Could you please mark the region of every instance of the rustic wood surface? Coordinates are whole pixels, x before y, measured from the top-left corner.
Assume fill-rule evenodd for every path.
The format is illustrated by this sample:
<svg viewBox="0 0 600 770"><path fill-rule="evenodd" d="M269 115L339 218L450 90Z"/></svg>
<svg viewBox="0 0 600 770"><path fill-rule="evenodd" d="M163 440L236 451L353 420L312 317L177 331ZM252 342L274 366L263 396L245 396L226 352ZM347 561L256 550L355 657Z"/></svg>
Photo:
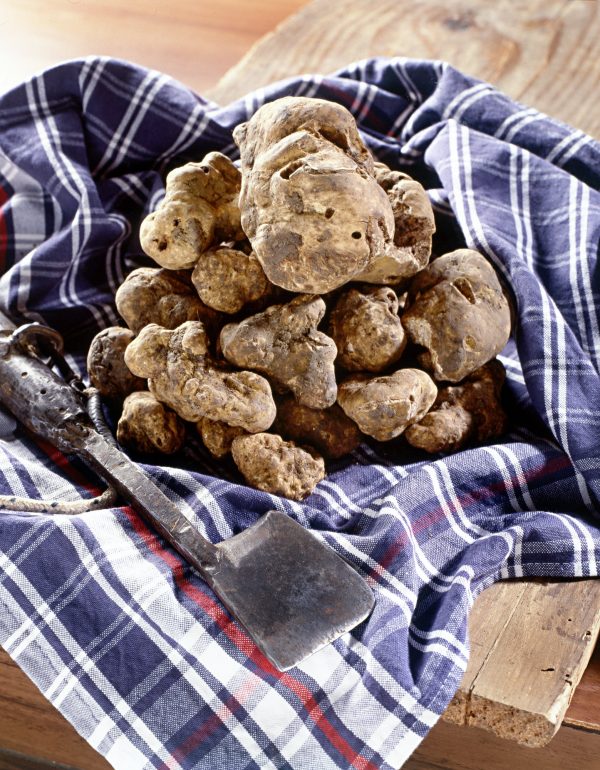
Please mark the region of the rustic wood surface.
<svg viewBox="0 0 600 770"><path fill-rule="evenodd" d="M531 749L500 738L488 731L477 728L457 727L441 720L403 766L403 770L598 770L600 766L600 735L564 726L559 731L553 740L543 748Z"/></svg>
<svg viewBox="0 0 600 770"><path fill-rule="evenodd" d="M36 762L45 768L52 762L82 770L109 770L110 766L75 730L45 698L27 676L18 668L5 652L0 650L0 770L30 770L27 761ZM34 763L31 769L38 767Z"/></svg>
<svg viewBox="0 0 600 770"><path fill-rule="evenodd" d="M597 85L600 73L600 15L596 0L456 0L451 4L433 0L316 0L259 42L208 94L223 103L276 79L308 71L326 72L372 54L443 58L465 72L489 80L516 98L593 134L600 135L600 113L597 106ZM202 93L262 35L303 4L303 0L262 0L247 4L239 0L212 0L196 4L178 0L163 5L153 0L50 0L22 0L18 4L0 0L0 32L5 32L0 53L0 90L64 58L97 53L122 57L165 71ZM534 725L547 739L561 718L549 719L548 702L565 706L591 650L597 630L598 583L530 586L518 583L492 587L477 600L471 620L472 657L465 679L446 718L462 724L485 724L506 735L514 715L535 714ZM596 737L571 726L600 729L600 654L593 659L576 691L563 727L548 747L534 752L476 728L466 729L440 722L406 766L410 770L528 770L532 766L552 770L600 766ZM110 766L85 743L5 654L0 652L0 770L48 770L56 765L83 770L105 770ZM495 704L508 721L489 717L489 704ZM544 645L529 649L540 625ZM570 622L555 609L569 610L577 606L577 621L569 611ZM543 697L540 706L529 702L532 694Z"/></svg>
<svg viewBox="0 0 600 770"><path fill-rule="evenodd" d="M584 729L588 731L600 732L600 644L596 644L592 657L580 682L575 689L571 703L563 721L563 725ZM598 757L598 764L600 768L600 751Z"/></svg>
<svg viewBox="0 0 600 770"><path fill-rule="evenodd" d="M586 580L560 583L525 582L497 584L487 589L477 600L469 621L472 649L468 669L452 704L444 715L445 720L456 724L487 728L497 735L531 747L544 746L550 741L560 726L573 695L574 689L587 667L600 626L600 580ZM581 726L600 730L600 708L595 714L587 709L579 717Z"/></svg>
<svg viewBox="0 0 600 770"><path fill-rule="evenodd" d="M470 655L468 666L459 688L443 717L446 721L460 725L468 724L471 693L478 675L485 665L487 659L518 606L527 586L525 582L514 583L508 582L494 585L485 590L476 600L469 619Z"/></svg>
<svg viewBox="0 0 600 770"><path fill-rule="evenodd" d="M157 0L12 0L0 0L0 91L4 91L41 70L67 59L97 54L127 59L170 74L200 93L213 85L239 59L259 37L270 31L281 21L305 4L306 0L200 0L170 0L164 3Z"/></svg>
<svg viewBox="0 0 600 770"><path fill-rule="evenodd" d="M513 97L596 136L600 136L600 111L597 106L600 77L600 3L593 0L454 0L450 3L440 0L316 0L263 39L225 75L210 95L218 102L225 103L257 87L288 76L305 72L331 72L354 60L376 55L442 59L469 74L491 82Z"/></svg>

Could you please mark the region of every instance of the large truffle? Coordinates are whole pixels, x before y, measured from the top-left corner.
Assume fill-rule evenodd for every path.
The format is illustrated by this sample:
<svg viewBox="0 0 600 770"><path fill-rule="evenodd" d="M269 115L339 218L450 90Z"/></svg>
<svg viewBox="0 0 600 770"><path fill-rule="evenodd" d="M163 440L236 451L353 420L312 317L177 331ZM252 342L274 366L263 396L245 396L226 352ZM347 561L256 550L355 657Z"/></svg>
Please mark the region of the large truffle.
<svg viewBox="0 0 600 770"><path fill-rule="evenodd" d="M232 364L264 373L278 391L291 391L299 402L312 408L326 408L335 402L337 394L334 366L337 349L332 339L316 329L326 310L325 303L321 298L308 295L301 295L285 305L273 305L263 312L250 317L237 324L228 324L221 330L220 341L223 355Z"/></svg>
<svg viewBox="0 0 600 770"><path fill-rule="evenodd" d="M140 231L140 242L145 253L163 267L170 269L192 268L199 256L215 242L240 239L244 237L240 224L238 201L241 180L239 171L227 157L217 152L211 152L199 163L189 163L170 172L167 177L165 196L158 208L143 220Z"/></svg>
<svg viewBox="0 0 600 770"><path fill-rule="evenodd" d="M484 257L474 250L460 249L437 259L415 277L409 288L406 307L402 316L402 322L412 342L427 349L419 357L420 364L434 375L435 380L458 382L494 357L502 350L509 338L511 323L510 308L494 269Z"/></svg>
<svg viewBox="0 0 600 770"><path fill-rule="evenodd" d="M168 330L154 324L147 325L126 350L125 361L130 370L138 376L147 377L149 390L160 400L176 411L185 421L198 422L204 417L243 428L250 432L259 432L267 429L275 419L276 410L269 384L263 377L248 371L231 372L219 368L211 359L208 352L208 339L202 323L189 321L174 330Z"/></svg>
<svg viewBox="0 0 600 770"><path fill-rule="evenodd" d="M246 255L243 251L226 247L208 250L202 255L195 267L191 278L201 300L209 307L228 314L236 313L249 303L260 300L270 292L271 287L258 260L254 254Z"/></svg>
<svg viewBox="0 0 600 770"><path fill-rule="evenodd" d="M505 378L505 371L503 365L495 359L474 372L459 385L442 388L431 411L419 422L410 426L405 433L407 441L414 446L432 453L457 451L470 443L479 443L501 435L506 430L507 418L500 400L502 386Z"/></svg>
<svg viewBox="0 0 600 770"><path fill-rule="evenodd" d="M183 446L185 435L185 429L184 425L175 412L167 408L150 393L146 391L132 393L126 398L123 407L123 411L117 426L117 438L120 444L141 453L155 453L172 454L178 451Z"/></svg>
<svg viewBox="0 0 600 770"><path fill-rule="evenodd" d="M394 217L387 195L374 179L372 157L360 137L353 116L341 105L324 100L299 97L286 97L262 106L249 121L235 128L234 138L240 149L243 179L240 197L242 225L270 282L291 291L306 293L326 293L342 285L364 270L393 243Z"/></svg>
<svg viewBox="0 0 600 770"><path fill-rule="evenodd" d="M338 459L350 453L359 446L361 439L361 434L355 422L349 418L337 404L322 410L312 409L298 403L293 397L288 396L277 399L277 415L272 427L274 432L303 445L307 444L315 448L327 459Z"/></svg>
<svg viewBox="0 0 600 770"><path fill-rule="evenodd" d="M355 421L362 432L380 441L387 441L401 434L409 425L422 419L434 402L437 395L437 389L434 383L426 373L418 369L407 368L399 370L390 375L370 379L363 375L354 375L343 382L339 387L338 402L348 417Z"/></svg>
<svg viewBox="0 0 600 770"><path fill-rule="evenodd" d="M87 355L87 368L91 385L97 389L104 398L117 401L123 399L134 391L145 390L146 382L131 373L125 363L124 358L125 350L135 337L134 333L128 329L120 327L108 327L97 334L92 341Z"/></svg>
<svg viewBox="0 0 600 770"><path fill-rule="evenodd" d="M296 446L293 442L286 442L279 436L266 433L241 436L234 439L232 445L232 455L235 463L249 484L260 490L295 500L301 500L311 493L316 485L325 475L324 461L315 451Z"/></svg>
<svg viewBox="0 0 600 770"><path fill-rule="evenodd" d="M172 271L155 268L138 268L129 274L125 281L117 290L116 299L117 310L132 331L139 333L143 327L151 323L155 323L165 328L173 329L190 320L201 321L209 328L213 328L217 323L220 316L217 312L203 304L185 271Z"/></svg>
<svg viewBox="0 0 600 770"><path fill-rule="evenodd" d="M361 290L353 289L345 292L339 297L331 314L329 326L329 333L336 345L338 352L337 363L349 371L363 371L380 372L399 360L406 345L406 336L398 314L398 298L393 289L386 287Z"/></svg>

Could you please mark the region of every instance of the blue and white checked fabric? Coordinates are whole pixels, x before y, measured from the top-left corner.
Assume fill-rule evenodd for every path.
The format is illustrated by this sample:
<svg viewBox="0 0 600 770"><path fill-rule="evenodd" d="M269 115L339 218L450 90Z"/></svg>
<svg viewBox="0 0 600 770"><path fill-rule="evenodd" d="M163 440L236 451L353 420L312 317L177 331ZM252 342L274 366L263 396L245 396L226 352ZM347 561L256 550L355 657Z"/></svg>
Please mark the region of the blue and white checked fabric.
<svg viewBox="0 0 600 770"><path fill-rule="evenodd" d="M117 322L113 292L132 268L147 263L136 238L139 221L160 202L166 170L216 149L237 157L230 131L265 102L290 93L339 101L355 114L363 135L377 158L416 177L428 188L438 221L437 253L467 244L490 258L514 295L517 331L501 357L508 371L508 402L513 429L502 441L444 458L424 457L396 441L377 448L365 442L349 460L339 461L306 502L299 504L254 491L214 465L143 466L208 539L215 541L234 535L272 507L281 509L315 532L366 576L377 596L375 611L365 623L290 672L277 673L227 614L204 583L127 507L68 517L0 512L0 643L85 738L119 770L334 770L397 770L432 727L453 696L468 661L467 614L475 596L497 579L518 576L597 576L600 556L600 269L597 262L600 225L600 145L583 134L519 104L442 63L391 59L367 60L327 77L309 76L284 81L221 109L163 75L110 59L92 58L61 65L0 98L0 304L16 317L45 321L64 333L73 363L81 364L87 343L98 329ZM95 483L82 465L21 433L14 442L0 442L0 493L71 499L93 495Z"/></svg>

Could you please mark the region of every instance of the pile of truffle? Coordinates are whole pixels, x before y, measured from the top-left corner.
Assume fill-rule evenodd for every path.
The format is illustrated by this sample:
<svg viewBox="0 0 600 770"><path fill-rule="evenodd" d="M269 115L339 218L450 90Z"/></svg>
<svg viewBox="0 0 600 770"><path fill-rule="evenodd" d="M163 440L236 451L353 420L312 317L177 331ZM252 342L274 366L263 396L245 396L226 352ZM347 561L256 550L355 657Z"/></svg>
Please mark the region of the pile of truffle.
<svg viewBox="0 0 600 770"><path fill-rule="evenodd" d="M300 500L325 476L325 462L351 453L366 435L384 443L401 435L412 445L430 452L449 452L502 434L506 419L499 400L505 372L496 358L510 334L510 307L492 266L477 252L463 248L429 262L435 223L424 187L406 175L375 162L360 137L353 116L342 106L321 100L288 97L266 105L233 133L241 155L241 171L224 155L213 152L168 174L164 201L142 222L141 247L160 267L133 270L116 294L117 309L128 326L105 329L93 340L88 357L89 378L105 397L124 404L116 435L121 445L143 453L177 453L185 440L187 423L193 423L208 450L218 459L230 454L248 483L258 489Z"/></svg>

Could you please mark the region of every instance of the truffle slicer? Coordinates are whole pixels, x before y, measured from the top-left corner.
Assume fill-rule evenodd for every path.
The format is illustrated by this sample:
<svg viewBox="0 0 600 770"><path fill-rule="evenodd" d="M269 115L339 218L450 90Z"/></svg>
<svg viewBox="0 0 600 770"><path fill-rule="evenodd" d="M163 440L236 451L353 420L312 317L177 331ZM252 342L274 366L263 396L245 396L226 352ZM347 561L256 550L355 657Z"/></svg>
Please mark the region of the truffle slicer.
<svg viewBox="0 0 600 770"><path fill-rule="evenodd" d="M134 462L96 430L88 414L81 394L67 384L45 364L35 343L36 338L43 338L58 349L62 342L56 332L38 324L31 324L15 329L13 324L0 313L0 402L27 428L66 453L79 455L96 472L110 483L158 533L194 567L273 665L284 672L352 629L368 617L374 606L374 597L365 580L347 563L319 539L283 513L271 510L249 528L217 544L209 542Z"/></svg>

